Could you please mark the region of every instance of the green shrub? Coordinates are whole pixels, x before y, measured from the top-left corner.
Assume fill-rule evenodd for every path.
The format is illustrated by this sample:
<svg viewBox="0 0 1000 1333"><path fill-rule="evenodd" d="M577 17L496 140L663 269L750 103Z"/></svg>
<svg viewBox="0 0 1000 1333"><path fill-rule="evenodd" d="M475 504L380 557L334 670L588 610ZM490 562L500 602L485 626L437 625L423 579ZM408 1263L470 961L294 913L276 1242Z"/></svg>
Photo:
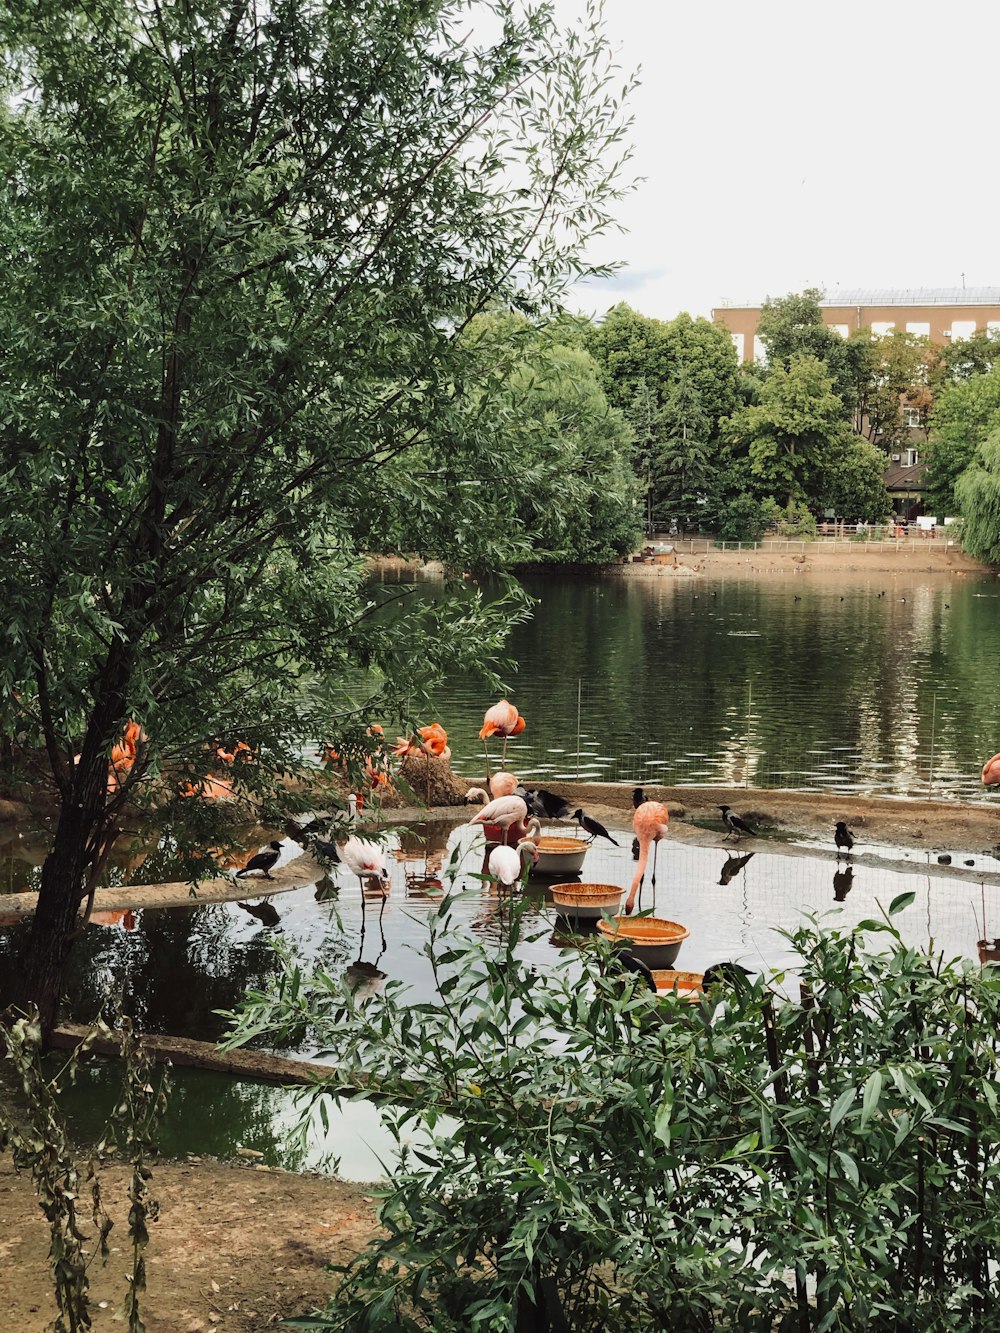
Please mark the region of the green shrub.
<svg viewBox="0 0 1000 1333"><path fill-rule="evenodd" d="M642 980L621 974L599 945L541 972L523 957L528 916L515 908L500 946L462 937L445 903L428 944L439 991L435 1003L412 1004L398 983L365 1000L322 975L307 979L292 963L274 992L249 996L235 1042L263 1032L309 1031L337 1064L323 1095L363 1084L383 1103L401 1155L380 1205L385 1234L347 1268L330 1310L305 1327L356 1331L572 1329L578 1331L855 1330L891 1333L996 1329L1000 1125L996 1035L1000 1021L1000 983L970 963L946 964L902 943L890 920L914 899L904 893L884 917L846 932L806 926L787 936L803 961L801 978L778 977L721 991L694 1005L642 989ZM879 954L864 945L868 931L886 931L889 949ZM428 1139L409 1147L418 1126Z"/></svg>

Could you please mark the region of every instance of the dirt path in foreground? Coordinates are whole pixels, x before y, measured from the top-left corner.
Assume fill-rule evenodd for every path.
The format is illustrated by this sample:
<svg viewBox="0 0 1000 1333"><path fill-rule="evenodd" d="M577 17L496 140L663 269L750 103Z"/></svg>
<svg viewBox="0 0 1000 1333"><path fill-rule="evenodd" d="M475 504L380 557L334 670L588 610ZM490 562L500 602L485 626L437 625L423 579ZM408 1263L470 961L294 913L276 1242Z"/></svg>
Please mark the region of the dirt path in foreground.
<svg viewBox="0 0 1000 1333"><path fill-rule="evenodd" d="M259 1333L286 1318L325 1306L333 1282L324 1265L347 1262L375 1232L375 1204L371 1187L251 1166L232 1166L195 1158L187 1163L154 1163L151 1190L160 1203L159 1219L150 1225L151 1241L146 1251L147 1287L141 1309L148 1333ZM28 1177L15 1174L7 1157L0 1157L0 1333L46 1333L56 1314L47 1262L48 1233ZM117 1223L109 1238L113 1253L106 1268L96 1259L89 1272L93 1333L111 1333L124 1327L115 1317L121 1305L131 1258L127 1234L127 1170L116 1164L101 1175L106 1208Z"/></svg>

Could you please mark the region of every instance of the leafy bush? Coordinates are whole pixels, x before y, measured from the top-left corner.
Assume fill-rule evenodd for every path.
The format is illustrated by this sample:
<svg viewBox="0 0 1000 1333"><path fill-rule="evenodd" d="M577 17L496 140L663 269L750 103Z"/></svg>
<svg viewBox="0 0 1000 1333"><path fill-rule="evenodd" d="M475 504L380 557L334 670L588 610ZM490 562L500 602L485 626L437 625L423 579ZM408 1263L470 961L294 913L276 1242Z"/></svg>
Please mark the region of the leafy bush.
<svg viewBox="0 0 1000 1333"><path fill-rule="evenodd" d="M759 541L773 520L773 501L769 499L762 501L748 493L743 493L724 506L719 513L718 535L720 540L729 541Z"/></svg>
<svg viewBox="0 0 1000 1333"><path fill-rule="evenodd" d="M781 536L798 539L811 540L817 536L817 525L815 517L804 503L794 501L785 509L781 510L775 525L776 532Z"/></svg>
<svg viewBox="0 0 1000 1333"><path fill-rule="evenodd" d="M436 1003L411 1004L399 983L365 1000L324 976L305 977L290 959L275 991L249 996L234 1042L264 1032L311 1031L338 1066L319 1096L359 1087L384 1104L401 1156L380 1205L384 1234L348 1268L328 1312L292 1326L356 1330L649 1330L876 1330L984 1330L996 1328L1000 1129L996 1034L1000 1020L1000 983L969 963L946 964L903 944L890 919L914 898L904 893L883 918L844 932L808 925L788 936L802 960L801 1000L793 977L738 984L695 1005L649 993L599 945L542 973L522 957L527 917L515 908L500 947L461 938L444 903L427 946L438 982ZM866 948L864 933L888 932L888 952ZM415 1126L428 1136L411 1147Z"/></svg>

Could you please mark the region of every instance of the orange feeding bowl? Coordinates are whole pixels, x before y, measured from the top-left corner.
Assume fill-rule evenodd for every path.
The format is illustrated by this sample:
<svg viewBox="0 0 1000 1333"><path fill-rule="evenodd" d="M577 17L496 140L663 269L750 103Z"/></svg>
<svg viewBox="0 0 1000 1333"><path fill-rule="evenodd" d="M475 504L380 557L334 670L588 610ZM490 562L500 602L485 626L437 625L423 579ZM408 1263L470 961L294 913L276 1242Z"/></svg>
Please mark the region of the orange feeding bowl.
<svg viewBox="0 0 1000 1333"><path fill-rule="evenodd" d="M553 885L550 891L554 903L561 915L581 919L600 920L604 914L617 912L624 889L614 885L571 882Z"/></svg>
<svg viewBox="0 0 1000 1333"><path fill-rule="evenodd" d="M538 841L538 858L532 869L532 874L543 876L549 875L564 876L576 874L581 871L590 843L584 839L563 835L545 835L541 836Z"/></svg>
<svg viewBox="0 0 1000 1333"><path fill-rule="evenodd" d="M658 994L675 993L681 998L690 1002L697 1002L704 995L703 973L680 971L665 969L653 969L653 978Z"/></svg>
<svg viewBox="0 0 1000 1333"><path fill-rule="evenodd" d="M681 924L667 919L653 916L632 918L627 916L617 916L610 920L600 920L597 927L600 932L617 943L625 945L629 952L652 969L667 969L673 966L682 944L689 934L688 929Z"/></svg>

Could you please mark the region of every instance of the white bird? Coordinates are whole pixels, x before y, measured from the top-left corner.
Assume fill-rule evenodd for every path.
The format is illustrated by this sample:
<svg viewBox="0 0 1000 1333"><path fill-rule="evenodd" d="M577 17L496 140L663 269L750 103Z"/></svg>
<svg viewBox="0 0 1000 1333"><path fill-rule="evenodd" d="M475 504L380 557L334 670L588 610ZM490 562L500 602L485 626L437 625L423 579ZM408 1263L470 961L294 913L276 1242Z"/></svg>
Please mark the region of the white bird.
<svg viewBox="0 0 1000 1333"><path fill-rule="evenodd" d="M495 824L505 829L516 823L524 824L527 817L527 806L524 800L519 797L511 795L498 798L489 802L468 821L469 824Z"/></svg>
<svg viewBox="0 0 1000 1333"><path fill-rule="evenodd" d="M466 804L481 802L485 805L490 801L490 795L484 788L478 787L472 787L466 792L464 800Z"/></svg>
<svg viewBox="0 0 1000 1333"><path fill-rule="evenodd" d="M346 867L358 877L363 889L365 879L374 880L384 895L389 884L389 876L382 849L375 843L352 834L339 850L341 860Z"/></svg>
<svg viewBox="0 0 1000 1333"><path fill-rule="evenodd" d="M520 854L520 848L516 850L505 845L498 845L490 854L488 861L488 867L490 875L501 884L508 887L516 883L521 877L523 870L522 858Z"/></svg>

